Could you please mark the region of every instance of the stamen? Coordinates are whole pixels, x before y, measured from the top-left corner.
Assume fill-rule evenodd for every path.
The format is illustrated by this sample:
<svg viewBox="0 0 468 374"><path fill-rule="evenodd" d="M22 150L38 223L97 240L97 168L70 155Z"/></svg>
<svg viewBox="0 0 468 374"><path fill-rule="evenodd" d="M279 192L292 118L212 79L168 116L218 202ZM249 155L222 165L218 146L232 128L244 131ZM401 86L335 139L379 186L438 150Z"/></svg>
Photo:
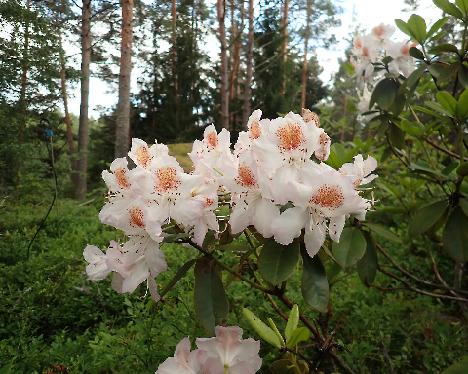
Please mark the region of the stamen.
<svg viewBox="0 0 468 374"><path fill-rule="evenodd" d="M240 165L238 171L238 177L236 178L236 182L241 185L245 187L253 187L257 185L257 183L253 172L249 166L245 165Z"/></svg>
<svg viewBox="0 0 468 374"><path fill-rule="evenodd" d="M143 228L145 227L143 211L139 208L134 207L129 209L130 219L130 225L134 227L138 227Z"/></svg>
<svg viewBox="0 0 468 374"><path fill-rule="evenodd" d="M304 140L302 130L297 123L289 123L286 125L281 127L276 131L276 135L279 139L280 142L279 147L284 150L289 151L296 149L301 145Z"/></svg>
<svg viewBox="0 0 468 374"><path fill-rule="evenodd" d="M177 172L175 168L171 167L165 168L160 168L156 170L156 190L159 192L167 192L171 190L176 189L181 183L177 176Z"/></svg>
<svg viewBox="0 0 468 374"><path fill-rule="evenodd" d="M316 205L318 205L324 208L328 208L333 209L337 208L343 205L344 199L343 193L341 187L334 185L328 185L324 184L311 196L310 202Z"/></svg>
<svg viewBox="0 0 468 374"><path fill-rule="evenodd" d="M136 153L137 159L137 163L141 166L145 168L149 166L150 160L151 162L152 157L149 152L148 148L145 146L140 146L137 151Z"/></svg>
<svg viewBox="0 0 468 374"><path fill-rule="evenodd" d="M114 170L114 174L117 182L120 187L123 188L127 189L130 188L131 185L128 180L126 173L126 169L122 168L121 168Z"/></svg>

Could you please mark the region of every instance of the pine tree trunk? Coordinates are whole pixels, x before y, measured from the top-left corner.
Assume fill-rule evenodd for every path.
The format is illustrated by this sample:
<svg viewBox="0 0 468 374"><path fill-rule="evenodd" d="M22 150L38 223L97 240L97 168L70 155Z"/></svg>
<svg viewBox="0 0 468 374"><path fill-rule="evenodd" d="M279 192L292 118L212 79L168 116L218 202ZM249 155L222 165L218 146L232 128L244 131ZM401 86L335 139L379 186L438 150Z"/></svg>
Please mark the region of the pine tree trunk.
<svg viewBox="0 0 468 374"><path fill-rule="evenodd" d="M281 23L282 40L281 55L283 62L283 74L281 87L280 94L284 95L286 91L286 65L287 61L288 41L289 37L288 30L289 4L289 0L284 0L283 13Z"/></svg>
<svg viewBox="0 0 468 374"><path fill-rule="evenodd" d="M172 71L174 91L175 113L175 125L176 129L180 129L179 108L180 103L179 96L179 85L177 67L177 20L177 4L176 0L172 0L171 14L172 22L172 33L171 37L172 43L172 57L171 61L172 65Z"/></svg>
<svg viewBox="0 0 468 374"><path fill-rule="evenodd" d="M229 122L229 113L228 82L229 78L228 73L227 47L226 43L225 26L225 0L217 0L217 7L218 31L218 38L220 42L220 79L221 83L220 92L220 120L222 128L230 129Z"/></svg>
<svg viewBox="0 0 468 374"><path fill-rule="evenodd" d="M246 76L243 109L243 126L246 126L249 117L251 113L252 80L253 78L253 57L254 35L254 0L249 0L249 9L248 13L249 23L248 39L247 46Z"/></svg>
<svg viewBox="0 0 468 374"><path fill-rule="evenodd" d="M27 107L28 107L26 99L27 80L27 76L29 68L29 42L30 34L29 25L30 27L29 18L30 17L28 13L25 23L24 38L23 52L21 66L20 96L19 101L19 116L20 120L18 136L20 144L23 140L24 134L24 130L26 126L27 116ZM31 0L27 0L26 4L27 12L29 13L31 8Z"/></svg>
<svg viewBox="0 0 468 374"><path fill-rule="evenodd" d="M67 147L68 153L72 162L72 170L74 169L73 162L72 158L74 157L75 147L74 147L72 127L72 121L69 113L68 102L68 98L66 80L66 67L65 54L63 49L62 38L59 34L59 44L60 42L59 51L60 73L61 94L64 110L64 120L66 127L66 133Z"/></svg>
<svg viewBox="0 0 468 374"><path fill-rule="evenodd" d="M307 80L308 66L308 44L310 36L311 30L311 24L312 4L312 0L307 0L306 7L306 26L304 36L304 42L303 61L301 77L301 103L300 107L305 109L306 105Z"/></svg>
<svg viewBox="0 0 468 374"><path fill-rule="evenodd" d="M81 91L80 114L79 120L78 143L77 174L75 188L75 198L82 200L85 198L87 190L87 168L89 120L88 116L89 104L90 61L91 57L91 0L83 0L82 5L82 17L81 40L82 53L81 70Z"/></svg>
<svg viewBox="0 0 468 374"><path fill-rule="evenodd" d="M231 105L237 97L238 89L238 76L240 64L241 38L241 31L243 27L242 23L244 19L241 19L241 24L239 28L238 22L235 17L236 9L234 0L231 0L230 4L231 12L231 35L232 39L231 48L231 63L229 89L229 101ZM237 115L231 109L230 114L230 123L231 129L235 129L237 121L236 120ZM243 13L241 10L241 17L243 17ZM243 5L241 2L241 8Z"/></svg>
<svg viewBox="0 0 468 374"><path fill-rule="evenodd" d="M115 151L115 157L122 157L126 156L130 142L130 92L131 72L132 66L131 62L133 35L133 12L134 0L122 0L122 20L121 43L120 71L119 76L119 96L116 116Z"/></svg>

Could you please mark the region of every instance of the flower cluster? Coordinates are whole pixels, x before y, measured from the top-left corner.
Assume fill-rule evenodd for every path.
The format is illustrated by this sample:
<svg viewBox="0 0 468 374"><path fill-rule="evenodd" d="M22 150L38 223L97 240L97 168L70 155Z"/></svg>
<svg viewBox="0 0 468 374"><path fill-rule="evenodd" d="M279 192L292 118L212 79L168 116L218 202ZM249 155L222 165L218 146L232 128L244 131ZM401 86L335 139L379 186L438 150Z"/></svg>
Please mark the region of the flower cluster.
<svg viewBox="0 0 468 374"><path fill-rule="evenodd" d="M394 41L390 39L395 30L393 26L381 24L374 27L369 34L363 35L356 35L353 42L353 46L350 60L355 69L358 82L360 89L364 88L365 84L370 83L381 78L386 70L375 68L385 57L391 58L388 64L388 73L393 76L398 77L400 73L407 77L414 69L414 60L410 55L410 48L417 45L406 41Z"/></svg>
<svg viewBox="0 0 468 374"><path fill-rule="evenodd" d="M360 195L360 186L368 183L377 176L371 174L377 165L372 156L365 159L358 154L353 163L344 164L338 171L325 163L330 153L331 139L321 127L319 116L308 110L303 110L302 115L291 113L275 119L261 119L261 110L255 110L249 119L246 131L240 133L233 152L230 148L230 133L224 129L218 133L212 124L205 129L203 140L196 140L189 155L193 163L193 172L185 173L174 157L169 155L167 146L160 144L149 145L134 138L129 156L136 166L129 170L126 158L116 159L102 175L109 189L108 201L99 214L100 221L121 230L131 239L123 245L112 242L105 253L94 246L87 246L83 254L88 262L87 272L91 280L99 280L114 272L113 287L120 292L132 292L138 285L146 280L153 298L158 299L154 278L167 267L159 244L164 241L164 229L170 223L185 231L195 243L201 246L208 231L218 232L217 212L219 195L229 195L231 209L229 221L230 230L234 235L251 226L265 238L272 238L285 246L302 235L308 254L313 257L322 246L328 233L332 240L338 242L346 219L349 215L362 220L372 204Z"/></svg>
<svg viewBox="0 0 468 374"><path fill-rule="evenodd" d="M260 347L260 343L251 338L247 339L242 339L243 330L238 326L228 327L216 326L215 331L215 337L211 338L196 338L197 350L191 351L190 340L186 337L177 344L175 355L165 360L159 367L155 374L254 374L260 369L262 361L258 354Z"/></svg>

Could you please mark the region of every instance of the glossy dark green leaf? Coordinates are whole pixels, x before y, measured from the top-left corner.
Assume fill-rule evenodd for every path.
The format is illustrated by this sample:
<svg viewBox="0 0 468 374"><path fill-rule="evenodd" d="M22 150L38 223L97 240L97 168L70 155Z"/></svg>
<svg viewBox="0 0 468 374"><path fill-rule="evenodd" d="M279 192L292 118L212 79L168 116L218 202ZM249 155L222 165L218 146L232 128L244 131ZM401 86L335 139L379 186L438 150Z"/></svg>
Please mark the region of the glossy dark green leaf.
<svg viewBox="0 0 468 374"><path fill-rule="evenodd" d="M468 218L460 207L455 207L448 218L443 237L444 248L451 258L456 262L463 263L468 261Z"/></svg>
<svg viewBox="0 0 468 374"><path fill-rule="evenodd" d="M454 116L456 113L457 102L453 96L449 93L446 91L438 91L436 95L437 100L442 107L451 115Z"/></svg>
<svg viewBox="0 0 468 374"><path fill-rule="evenodd" d="M425 129L420 123L416 122L412 122L406 119L402 119L398 125L398 127L406 133L415 137L418 137L424 134L425 130Z"/></svg>
<svg viewBox="0 0 468 374"><path fill-rule="evenodd" d="M401 149L403 149L405 144L404 138L405 138L404 132L397 126L395 124L391 123L389 127L389 131L388 136L391 144L395 147Z"/></svg>
<svg viewBox="0 0 468 374"><path fill-rule="evenodd" d="M364 256L366 248L366 241L361 231L354 227L348 227L343 230L339 243L333 242L332 249L333 256L341 267L347 268L355 264Z"/></svg>
<svg viewBox="0 0 468 374"><path fill-rule="evenodd" d="M291 276L295 269L299 259L299 242L294 242L287 246L279 244L274 239L268 239L265 243L261 251L258 261L259 270L264 279L273 284L276 285L286 280Z"/></svg>
<svg viewBox="0 0 468 374"><path fill-rule="evenodd" d="M394 79L386 78L378 83L375 87L371 95L370 104L370 108L373 103L377 103L382 109L386 110L390 109L390 108L394 101L398 90L398 85Z"/></svg>
<svg viewBox="0 0 468 374"><path fill-rule="evenodd" d="M268 326L263 322L252 312L249 309L245 308L243 310L243 315L244 317L259 336L265 341L277 348L281 348L281 342L279 338L275 332Z"/></svg>
<svg viewBox="0 0 468 374"><path fill-rule="evenodd" d="M329 285L325 269L318 255L310 259L307 253L302 253L303 261L303 269L301 287L303 297L306 303L313 308L323 313L327 311L327 309L329 298Z"/></svg>
<svg viewBox="0 0 468 374"><path fill-rule="evenodd" d="M401 243L401 238L391 231L386 227L380 224L368 222L365 222L365 226L367 227L373 232L379 236L390 241L397 243Z"/></svg>
<svg viewBox="0 0 468 374"><path fill-rule="evenodd" d="M409 52L411 56L419 60L424 60L425 58L425 57L422 51L415 47L411 47Z"/></svg>
<svg viewBox="0 0 468 374"><path fill-rule="evenodd" d="M229 306L222 281L218 270L214 261L207 257L204 257L197 260L195 267L195 273L194 296L196 314L198 319L207 332L214 334L214 329L215 325L225 319L229 310Z"/></svg>
<svg viewBox="0 0 468 374"><path fill-rule="evenodd" d="M445 44L441 44L434 46L430 49L430 53L435 54L439 54L445 52L453 53L458 54L458 50L456 46L452 45L453 44L443 43Z"/></svg>
<svg viewBox="0 0 468 374"><path fill-rule="evenodd" d="M424 206L417 210L413 217L411 219L409 227L410 233L413 235L418 235L426 232L430 230L439 220L446 212L448 208L448 202L444 200L442 201L437 201Z"/></svg>
<svg viewBox="0 0 468 374"><path fill-rule="evenodd" d="M357 268L358 274L362 282L366 285L372 284L375 278L377 271L378 264L378 260L374 242L372 237L367 232L366 237L366 250L364 255L357 263Z"/></svg>
<svg viewBox="0 0 468 374"><path fill-rule="evenodd" d="M446 13L451 15L459 19L463 20L463 15L461 11L455 5L451 3L447 0L433 0L434 4L441 9Z"/></svg>
<svg viewBox="0 0 468 374"><path fill-rule="evenodd" d="M419 80L426 70L426 64L425 66L424 64L420 66L410 74L407 78L404 83L409 89L413 89L415 87Z"/></svg>

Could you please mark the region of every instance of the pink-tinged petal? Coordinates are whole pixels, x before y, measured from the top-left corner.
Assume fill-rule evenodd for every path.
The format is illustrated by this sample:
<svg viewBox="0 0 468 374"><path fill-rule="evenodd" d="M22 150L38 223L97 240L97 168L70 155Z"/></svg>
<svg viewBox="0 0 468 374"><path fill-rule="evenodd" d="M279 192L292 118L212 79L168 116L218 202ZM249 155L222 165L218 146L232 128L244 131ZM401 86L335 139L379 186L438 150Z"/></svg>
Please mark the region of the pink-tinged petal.
<svg viewBox="0 0 468 374"><path fill-rule="evenodd" d="M83 255L85 259L88 263L94 263L103 259L105 255L97 246L91 245L87 245L84 250Z"/></svg>
<svg viewBox="0 0 468 374"><path fill-rule="evenodd" d="M307 219L307 215L306 210L300 207L294 207L286 210L278 217L272 222L272 229L274 236L275 240L279 243L285 245L292 243L293 239L300 236L302 228L304 228Z"/></svg>
<svg viewBox="0 0 468 374"><path fill-rule="evenodd" d="M254 208L253 223L256 229L264 238L268 238L273 236L272 223L275 219L279 217L280 213L279 208L273 203L269 200L263 199L259 199L256 203Z"/></svg>
<svg viewBox="0 0 468 374"><path fill-rule="evenodd" d="M325 241L326 235L326 229L325 222L320 218L316 221L311 217L310 225L307 226L305 230L304 241L307 251L310 257L314 257L319 251Z"/></svg>
<svg viewBox="0 0 468 374"><path fill-rule="evenodd" d="M160 300L160 296L158 291L157 289L157 285L152 275L150 275L147 280L148 288L152 299L156 302Z"/></svg>
<svg viewBox="0 0 468 374"><path fill-rule="evenodd" d="M345 224L345 215L344 215L339 216L330 218L329 227L329 235L332 240L338 243L343 229Z"/></svg>
<svg viewBox="0 0 468 374"><path fill-rule="evenodd" d="M167 265L164 254L160 249L158 243L149 243L145 250L145 261L151 272L152 276L156 276L163 271L167 270Z"/></svg>

